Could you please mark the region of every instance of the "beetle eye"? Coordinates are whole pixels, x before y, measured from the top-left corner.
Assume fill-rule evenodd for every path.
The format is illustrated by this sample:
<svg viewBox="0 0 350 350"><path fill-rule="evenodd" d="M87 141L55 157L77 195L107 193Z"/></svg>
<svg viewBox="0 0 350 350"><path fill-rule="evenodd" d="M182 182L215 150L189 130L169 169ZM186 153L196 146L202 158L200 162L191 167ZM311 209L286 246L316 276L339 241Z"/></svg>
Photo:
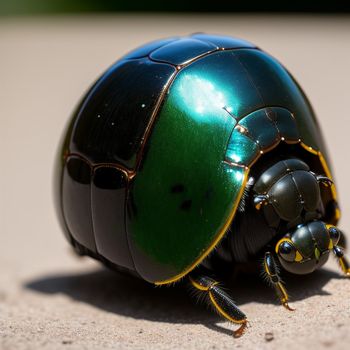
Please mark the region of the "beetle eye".
<svg viewBox="0 0 350 350"><path fill-rule="evenodd" d="M335 246L339 241L340 237L340 233L338 229L335 227L330 227L329 230L329 234L332 241Z"/></svg>
<svg viewBox="0 0 350 350"><path fill-rule="evenodd" d="M289 242L287 241L283 241L279 246L279 247L278 251L280 255L284 260L292 262L295 260L296 254L296 250L294 246Z"/></svg>

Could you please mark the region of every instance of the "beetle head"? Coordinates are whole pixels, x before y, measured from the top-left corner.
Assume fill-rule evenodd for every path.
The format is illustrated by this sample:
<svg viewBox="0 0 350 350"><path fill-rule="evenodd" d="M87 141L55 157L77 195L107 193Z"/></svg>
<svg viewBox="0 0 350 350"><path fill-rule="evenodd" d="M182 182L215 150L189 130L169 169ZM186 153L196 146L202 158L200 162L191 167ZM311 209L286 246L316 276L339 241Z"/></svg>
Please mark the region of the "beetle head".
<svg viewBox="0 0 350 350"><path fill-rule="evenodd" d="M340 232L336 227L327 225L320 221L313 221L303 225L299 225L293 233L285 235L282 239L277 242L275 249L280 262L284 269L295 274L305 274L313 272L316 269L320 267L328 260L329 252L338 242L340 238Z"/></svg>

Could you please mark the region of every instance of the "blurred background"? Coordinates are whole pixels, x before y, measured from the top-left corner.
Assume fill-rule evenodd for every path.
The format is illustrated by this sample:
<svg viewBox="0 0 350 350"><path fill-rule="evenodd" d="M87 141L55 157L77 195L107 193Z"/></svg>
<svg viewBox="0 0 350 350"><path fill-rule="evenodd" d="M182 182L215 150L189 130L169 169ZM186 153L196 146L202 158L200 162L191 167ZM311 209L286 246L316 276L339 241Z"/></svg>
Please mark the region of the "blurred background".
<svg viewBox="0 0 350 350"><path fill-rule="evenodd" d="M244 338L233 341L229 331L232 327L197 305L181 289L159 288L155 291L148 286L105 271L96 263L88 259L77 260L71 253L56 220L52 197L53 164L62 131L73 109L84 92L103 71L125 53L147 42L164 37L200 32L230 35L251 41L277 58L292 72L307 94L315 110L326 139L337 186L343 215L339 226L350 233L349 137L350 119L348 114L350 97L350 1L317 2L310 0L288 2L267 0L257 4L246 1L218 1L210 2L190 0L167 1L67 0L0 0L0 248L0 349L118 348L205 349L242 347L246 349L327 348L347 349L350 340L350 283L339 276L339 268L331 261L324 270L301 281L291 281L288 285L296 312L289 315L277 305L270 290L258 281L243 281L232 287L234 298L250 318L252 326ZM265 334L273 332L273 341L266 341Z"/></svg>
<svg viewBox="0 0 350 350"><path fill-rule="evenodd" d="M309 0L295 0L291 2L272 0L267 0L260 2L238 0L228 1L217 1L213 2L194 0L179 0L175 1L153 0L146 1L140 0L127 1L109 0L77 0L73 1L65 0L17 0L3 1L0 8L4 14L21 14L52 13L66 13L77 12L81 13L92 12L110 12L131 11L154 12L213 12L220 13L229 11L230 12L304 12L314 13L317 12L324 13L349 11L350 5L348 1L340 0L329 2L325 2Z"/></svg>

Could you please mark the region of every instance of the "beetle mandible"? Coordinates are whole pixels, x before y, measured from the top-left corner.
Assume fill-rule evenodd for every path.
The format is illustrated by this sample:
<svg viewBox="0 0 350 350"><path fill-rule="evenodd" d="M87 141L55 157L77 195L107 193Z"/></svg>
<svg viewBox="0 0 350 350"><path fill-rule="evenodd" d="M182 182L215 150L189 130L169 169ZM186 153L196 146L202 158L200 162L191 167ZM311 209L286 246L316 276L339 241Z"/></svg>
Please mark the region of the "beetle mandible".
<svg viewBox="0 0 350 350"><path fill-rule="evenodd" d="M324 264L331 251L338 260L344 274L350 275L349 265L344 256L343 234L336 226L340 216L335 188L322 135L310 104L297 82L278 61L249 42L225 36L196 34L186 37L177 37L156 41L136 49L111 66L96 82L87 93L76 110L64 136L56 170L56 205L61 224L68 239L79 254L93 257L113 269L127 272L156 285L168 284L185 279L202 294L220 315L239 326L234 335L241 336L247 327L247 318L218 283L214 276L224 275L240 264L263 261L262 271L276 292L282 305L290 310L287 290L280 277L283 270L296 274L310 273Z"/></svg>

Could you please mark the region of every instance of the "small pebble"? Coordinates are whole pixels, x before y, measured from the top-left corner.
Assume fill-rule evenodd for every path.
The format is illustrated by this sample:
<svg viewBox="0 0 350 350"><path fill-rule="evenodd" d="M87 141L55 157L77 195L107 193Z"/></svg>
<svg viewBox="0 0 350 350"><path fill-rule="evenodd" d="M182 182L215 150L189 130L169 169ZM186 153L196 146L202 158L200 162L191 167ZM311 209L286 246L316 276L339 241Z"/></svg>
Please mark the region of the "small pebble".
<svg viewBox="0 0 350 350"><path fill-rule="evenodd" d="M265 340L268 342L273 340L274 338L274 336L272 332L269 332L265 333Z"/></svg>

